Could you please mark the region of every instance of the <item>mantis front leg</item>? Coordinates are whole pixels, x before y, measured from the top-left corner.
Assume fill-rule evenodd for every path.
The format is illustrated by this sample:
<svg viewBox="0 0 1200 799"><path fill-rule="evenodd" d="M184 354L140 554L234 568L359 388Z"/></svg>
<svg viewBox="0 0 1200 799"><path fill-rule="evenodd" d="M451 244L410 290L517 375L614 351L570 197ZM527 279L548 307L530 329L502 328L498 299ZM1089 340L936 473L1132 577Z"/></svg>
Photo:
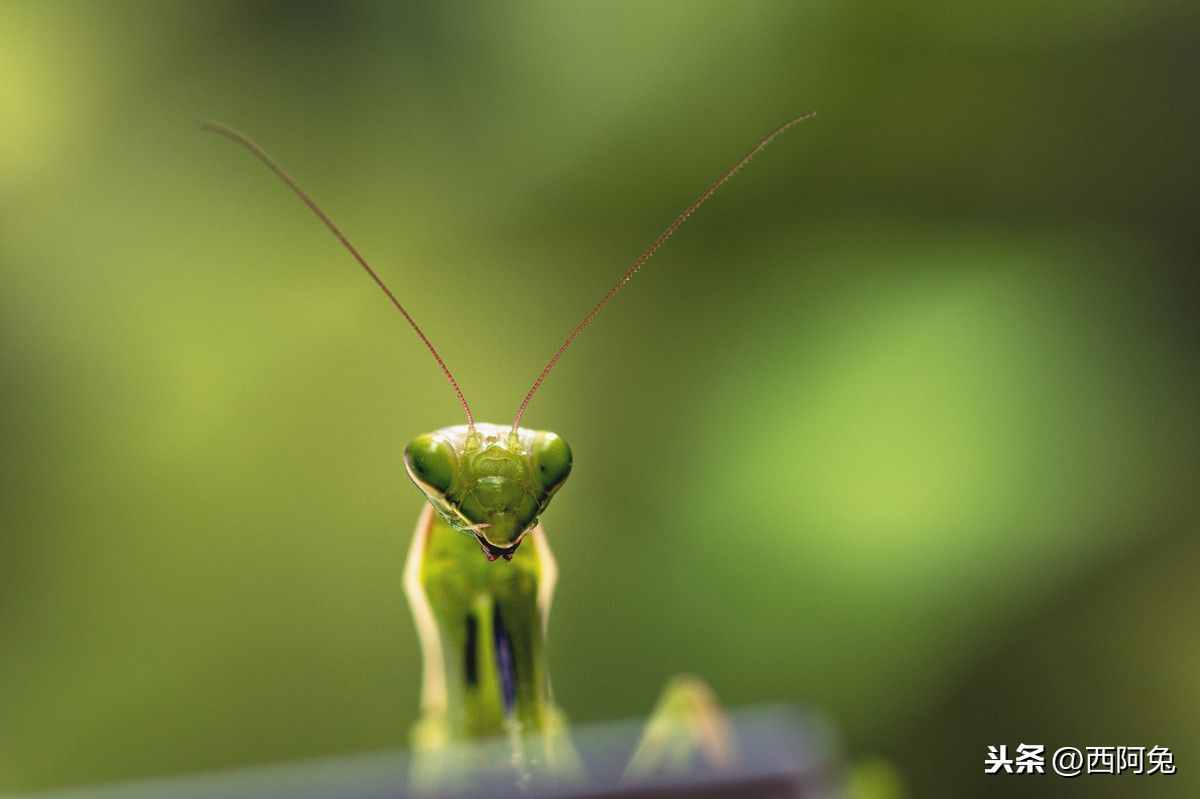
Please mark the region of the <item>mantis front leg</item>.
<svg viewBox="0 0 1200 799"><path fill-rule="evenodd" d="M414 787L421 791L462 789L500 771L517 784L576 780L583 774L561 713L553 703L544 650L549 610L557 569L540 526L530 532L531 542L517 551L509 561L490 562L481 555L478 542L446 524L427 503L420 516L405 568L405 588L415 619L424 660L420 720L414 730ZM506 740L507 756L498 762L473 762L468 744L489 739Z"/></svg>
<svg viewBox="0 0 1200 799"><path fill-rule="evenodd" d="M415 619L424 660L420 719L414 729L414 787L419 793L466 791L483 780L498 779L524 786L548 782L581 781L584 772L569 735L565 718L553 701L545 651L545 635L558 570L540 524L530 533L531 541L506 562L483 559L476 541L446 524L427 504L419 519L405 567L405 588ZM734 757L727 722L707 686L696 678L680 677L668 684L625 773L631 779L688 771L696 766L723 767ZM486 752L470 745L492 740ZM494 756L500 741L503 757Z"/></svg>

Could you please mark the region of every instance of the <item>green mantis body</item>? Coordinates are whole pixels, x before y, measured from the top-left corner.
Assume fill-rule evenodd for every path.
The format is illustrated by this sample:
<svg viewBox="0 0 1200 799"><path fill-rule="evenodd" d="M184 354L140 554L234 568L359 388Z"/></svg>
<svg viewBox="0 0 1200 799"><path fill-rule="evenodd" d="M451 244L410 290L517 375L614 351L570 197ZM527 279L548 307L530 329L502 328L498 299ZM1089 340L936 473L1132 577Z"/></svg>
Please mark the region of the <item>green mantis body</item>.
<svg viewBox="0 0 1200 799"><path fill-rule="evenodd" d="M532 781L537 771L566 778L580 774L578 760L568 738L564 720L553 703L545 655L545 636L557 569L541 524L520 531L522 538L495 543L458 508L465 500L474 512L508 520L525 508L543 506L569 473L572 459L564 441L553 434L481 424L444 429L418 438L406 448L405 462L409 475L429 500L418 519L405 568L404 586L418 631L424 661L420 719L414 730L415 764L414 781L418 788L433 790L473 772L486 771L488 764L452 762L446 754L453 742L505 736L511 740L511 758L493 768L510 769L516 781ZM531 537L532 545L520 547L523 537ZM495 569L498 555L506 564Z"/></svg>
<svg viewBox="0 0 1200 799"><path fill-rule="evenodd" d="M489 539L487 532L503 525L510 508L543 507L571 472L571 454L565 442L554 433L481 424L443 429L417 438L405 450L405 465L411 478L429 500L419 517L406 562L404 582L423 653L422 715L414 730L414 785L421 793L465 789L486 775L500 774L518 785L579 781L583 774L562 714L554 703L544 655L546 630L558 571L544 529L536 520L516 538ZM731 747L723 720L705 685L691 679L678 679L669 686L629 767L632 776L688 767L695 756L719 767L731 758ZM479 762L477 754L454 747L455 742L506 737L508 756L493 763ZM460 509L465 502L474 512L502 522L478 523ZM508 562L496 569L497 556Z"/></svg>
<svg viewBox="0 0 1200 799"><path fill-rule="evenodd" d="M498 773L521 789L546 782L573 782L582 778L582 766L570 740L564 717L553 702L546 655L546 632L557 570L540 517L573 468L571 450L559 435L520 427L527 405L570 344L678 228L731 177L781 133L813 115L807 114L778 127L717 179L663 231L570 332L528 390L510 427L476 422L456 380L424 332L341 231L282 168L249 138L223 125L208 123L203 127L242 144L279 176L332 232L382 290L432 354L465 411L466 424L418 436L405 449L405 469L427 500L411 542L404 573L404 586L414 616L423 658L421 717L414 729L414 786L419 792L443 794L469 790L479 780ZM626 772L632 777L683 770L700 761L720 768L735 756L723 717L705 684L691 678L678 678L667 687ZM469 745L481 741L502 742L502 752L483 762Z"/></svg>

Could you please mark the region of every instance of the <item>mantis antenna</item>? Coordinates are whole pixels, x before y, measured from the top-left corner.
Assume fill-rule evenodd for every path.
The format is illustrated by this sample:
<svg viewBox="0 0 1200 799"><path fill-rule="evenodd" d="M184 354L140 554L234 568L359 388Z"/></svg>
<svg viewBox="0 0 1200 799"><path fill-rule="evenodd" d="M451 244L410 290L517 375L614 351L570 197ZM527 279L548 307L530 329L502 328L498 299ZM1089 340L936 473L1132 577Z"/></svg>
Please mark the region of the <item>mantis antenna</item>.
<svg viewBox="0 0 1200 799"><path fill-rule="evenodd" d="M280 166L256 143L244 134L217 122L208 121L201 123L202 129L221 135L243 146L275 173L321 221L357 261L403 316L434 358L453 389L465 413L469 428L474 428L474 418L461 388L435 347L417 323L379 276L337 226L284 169Z"/></svg>
<svg viewBox="0 0 1200 799"><path fill-rule="evenodd" d="M569 346L581 332L591 324L599 313L678 229L731 178L744 167L776 138L794 126L815 116L815 112L808 112L785 123L765 136L752 149L717 178L699 197L683 210L635 260L608 291L569 333L566 338L541 371L522 401L513 424L513 434L518 429L529 403Z"/></svg>

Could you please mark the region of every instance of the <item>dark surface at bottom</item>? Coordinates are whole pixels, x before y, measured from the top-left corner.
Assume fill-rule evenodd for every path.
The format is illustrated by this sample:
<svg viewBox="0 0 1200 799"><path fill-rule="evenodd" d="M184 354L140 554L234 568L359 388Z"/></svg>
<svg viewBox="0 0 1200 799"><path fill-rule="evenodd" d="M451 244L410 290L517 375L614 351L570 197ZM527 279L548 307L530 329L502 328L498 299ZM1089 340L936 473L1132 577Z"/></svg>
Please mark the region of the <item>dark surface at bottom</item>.
<svg viewBox="0 0 1200 799"><path fill-rule="evenodd" d="M612 799L763 797L767 799L816 799L834 796L837 776L836 743L828 727L818 720L782 707L740 711L731 715L738 757L736 764L724 769L698 769L690 773L637 782L625 782L620 777L641 735L642 720L572 727L572 737L590 775L586 784L518 790L510 781L484 781L465 792L446 795L554 799ZM408 789L409 753L398 751L168 778L160 778L32 795L40 799L158 799L403 799L412 795ZM461 753L485 762L504 762L508 742L496 739L463 749Z"/></svg>

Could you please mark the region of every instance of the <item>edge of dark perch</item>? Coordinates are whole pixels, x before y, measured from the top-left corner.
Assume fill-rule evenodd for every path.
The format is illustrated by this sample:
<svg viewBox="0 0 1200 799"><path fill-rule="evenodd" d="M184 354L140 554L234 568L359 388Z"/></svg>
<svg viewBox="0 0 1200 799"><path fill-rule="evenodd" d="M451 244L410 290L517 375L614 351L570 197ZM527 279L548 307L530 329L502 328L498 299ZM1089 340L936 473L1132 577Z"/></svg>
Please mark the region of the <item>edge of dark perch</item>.
<svg viewBox="0 0 1200 799"><path fill-rule="evenodd" d="M474 796L550 799L613 799L761 797L769 798L812 799L834 796L839 776L835 735L823 720L786 707L772 706L737 711L730 715L739 759L736 765L721 770L699 769L685 775L630 783L621 781L622 772L639 738L644 720L572 726L572 737L591 775L586 785L565 789L518 791L510 784L480 784L469 793ZM404 751L384 752L165 778L157 778L29 795L28 799L156 799L363 799L403 799L408 796L408 753ZM501 742L478 744L479 757L496 757L505 745Z"/></svg>

